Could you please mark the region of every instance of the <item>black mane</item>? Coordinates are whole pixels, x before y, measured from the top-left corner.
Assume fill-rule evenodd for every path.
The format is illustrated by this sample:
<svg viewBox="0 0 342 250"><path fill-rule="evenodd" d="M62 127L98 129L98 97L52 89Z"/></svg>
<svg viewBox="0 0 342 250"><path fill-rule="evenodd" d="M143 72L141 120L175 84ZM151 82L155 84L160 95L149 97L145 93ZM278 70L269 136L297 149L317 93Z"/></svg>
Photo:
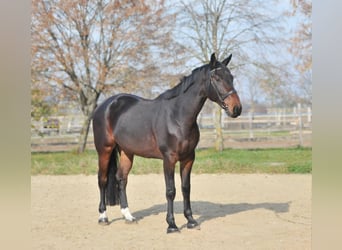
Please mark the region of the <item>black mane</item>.
<svg viewBox="0 0 342 250"><path fill-rule="evenodd" d="M195 83L196 80L198 80L198 74L203 72L203 68L204 69L209 65L204 65L200 67L194 69L190 75L186 76L184 76L176 86L166 91L158 96L157 99L164 99L168 100L176 97L183 93L185 93L189 88L191 86Z"/></svg>

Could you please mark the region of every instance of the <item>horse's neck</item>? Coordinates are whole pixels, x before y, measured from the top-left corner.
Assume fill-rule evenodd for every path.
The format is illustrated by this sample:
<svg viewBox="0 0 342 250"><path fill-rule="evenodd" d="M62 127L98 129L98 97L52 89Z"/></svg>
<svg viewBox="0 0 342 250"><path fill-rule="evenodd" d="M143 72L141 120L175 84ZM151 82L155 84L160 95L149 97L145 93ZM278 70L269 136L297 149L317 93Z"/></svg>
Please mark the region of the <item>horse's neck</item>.
<svg viewBox="0 0 342 250"><path fill-rule="evenodd" d="M176 98L175 103L175 104L178 108L177 113L180 117L177 118L181 118L188 119L190 123L191 122L196 122L197 118L197 117L203 106L207 98L205 94L205 84L204 82L202 83L196 83L192 86L184 93L183 93Z"/></svg>

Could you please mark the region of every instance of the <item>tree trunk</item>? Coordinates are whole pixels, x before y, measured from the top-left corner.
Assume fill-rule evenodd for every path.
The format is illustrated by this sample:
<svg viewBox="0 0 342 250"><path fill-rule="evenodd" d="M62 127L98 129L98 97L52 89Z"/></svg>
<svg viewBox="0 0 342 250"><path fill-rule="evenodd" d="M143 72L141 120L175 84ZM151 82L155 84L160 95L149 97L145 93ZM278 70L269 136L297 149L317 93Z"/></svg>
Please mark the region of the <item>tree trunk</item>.
<svg viewBox="0 0 342 250"><path fill-rule="evenodd" d="M223 137L222 126L221 120L222 122L222 116L221 109L219 106L215 105L214 109L215 115L215 134L216 132L215 141L215 147L216 151L220 151L219 152L223 151L224 147L223 142Z"/></svg>
<svg viewBox="0 0 342 250"><path fill-rule="evenodd" d="M86 148L87 141L90 125L91 121L91 117L87 116L85 116L79 138L78 144L77 153L80 153L79 154L84 152Z"/></svg>
<svg viewBox="0 0 342 250"><path fill-rule="evenodd" d="M79 138L77 151L78 153L82 153L85 151L87 142L88 135L93 113L96 108L96 104L98 99L100 95L100 91L94 91L94 89L90 87L85 85L85 87L79 91L79 98L81 106L81 109L84 115L84 118L82 127Z"/></svg>

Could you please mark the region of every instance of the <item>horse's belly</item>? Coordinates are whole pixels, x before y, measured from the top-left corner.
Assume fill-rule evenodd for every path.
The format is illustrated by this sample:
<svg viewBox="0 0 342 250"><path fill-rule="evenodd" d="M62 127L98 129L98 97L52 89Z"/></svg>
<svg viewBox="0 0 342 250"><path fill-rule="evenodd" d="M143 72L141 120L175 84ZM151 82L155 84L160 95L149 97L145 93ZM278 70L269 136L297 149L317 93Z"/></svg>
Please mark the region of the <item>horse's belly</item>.
<svg viewBox="0 0 342 250"><path fill-rule="evenodd" d="M142 144L135 142L134 145L125 143L118 143L122 149L126 152L129 152L135 155L136 155L147 158L156 158L161 159L163 158L161 153L158 148L149 146L146 146L146 144Z"/></svg>
<svg viewBox="0 0 342 250"><path fill-rule="evenodd" d="M116 143L120 146L120 148L126 152L127 152L144 157L153 158L162 158L162 154L157 146L156 142L151 134L147 131L140 130L140 131L137 130L128 132L127 131L120 133L116 133L118 134L114 135Z"/></svg>

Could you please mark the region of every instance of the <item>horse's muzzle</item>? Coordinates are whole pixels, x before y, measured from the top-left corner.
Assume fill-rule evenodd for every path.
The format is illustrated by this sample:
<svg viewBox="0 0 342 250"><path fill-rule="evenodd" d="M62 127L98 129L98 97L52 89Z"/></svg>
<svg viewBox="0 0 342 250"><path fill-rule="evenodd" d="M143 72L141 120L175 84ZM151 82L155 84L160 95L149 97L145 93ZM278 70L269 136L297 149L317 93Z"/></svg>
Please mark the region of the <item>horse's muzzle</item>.
<svg viewBox="0 0 342 250"><path fill-rule="evenodd" d="M234 112L229 112L229 109L227 110L226 111L229 116L233 118L235 118L239 116L240 116L240 115L242 111L242 107L241 105L238 105L234 106L232 111Z"/></svg>

